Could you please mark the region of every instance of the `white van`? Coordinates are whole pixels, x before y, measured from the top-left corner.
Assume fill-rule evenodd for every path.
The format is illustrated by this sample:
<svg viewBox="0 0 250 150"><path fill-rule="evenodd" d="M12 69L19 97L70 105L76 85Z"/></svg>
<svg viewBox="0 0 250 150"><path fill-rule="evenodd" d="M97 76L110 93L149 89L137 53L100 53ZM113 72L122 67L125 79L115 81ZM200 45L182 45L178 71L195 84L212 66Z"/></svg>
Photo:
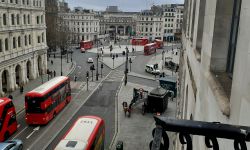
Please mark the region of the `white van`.
<svg viewBox="0 0 250 150"><path fill-rule="evenodd" d="M161 74L160 73L160 70L156 69L154 69L154 65L149 65L148 63L145 67L145 71L152 74L157 75Z"/></svg>

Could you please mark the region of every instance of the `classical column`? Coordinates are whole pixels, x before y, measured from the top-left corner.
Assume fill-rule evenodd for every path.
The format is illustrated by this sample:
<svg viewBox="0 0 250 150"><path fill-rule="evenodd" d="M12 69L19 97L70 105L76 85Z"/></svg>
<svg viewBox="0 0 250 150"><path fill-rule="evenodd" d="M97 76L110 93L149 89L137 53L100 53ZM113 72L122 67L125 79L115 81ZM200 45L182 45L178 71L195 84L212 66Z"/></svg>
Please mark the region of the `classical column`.
<svg viewBox="0 0 250 150"><path fill-rule="evenodd" d="M126 32L125 28L126 29L124 25L124 31L123 35L127 34L124 32Z"/></svg>
<svg viewBox="0 0 250 150"><path fill-rule="evenodd" d="M22 68L21 71L21 79L20 83L22 84L26 84L27 82L27 68L25 60L24 62L20 63L22 64L21 67Z"/></svg>
<svg viewBox="0 0 250 150"><path fill-rule="evenodd" d="M8 86L7 84L7 90L11 92L14 91L14 90L16 86L16 78L15 73L14 66L10 66L8 70L9 72L9 77L7 77L7 82Z"/></svg>
<svg viewBox="0 0 250 150"><path fill-rule="evenodd" d="M117 34L118 33L117 30L118 32L118 27L116 25L115 27L115 31L116 29L115 33Z"/></svg>

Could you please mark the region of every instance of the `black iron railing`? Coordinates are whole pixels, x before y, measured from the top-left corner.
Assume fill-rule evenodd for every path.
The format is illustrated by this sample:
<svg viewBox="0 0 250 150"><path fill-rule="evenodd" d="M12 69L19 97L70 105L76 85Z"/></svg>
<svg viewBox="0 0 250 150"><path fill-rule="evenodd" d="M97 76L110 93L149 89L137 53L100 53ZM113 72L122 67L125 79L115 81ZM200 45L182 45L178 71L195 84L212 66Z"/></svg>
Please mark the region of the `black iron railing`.
<svg viewBox="0 0 250 150"><path fill-rule="evenodd" d="M207 122L187 120L183 120L173 119L166 117L155 116L154 118L156 122L156 128L152 131L153 139L150 143L150 150L169 150L169 139L168 135L166 131L174 132L179 133L179 140L182 145L186 144L187 150L192 150L193 147L191 135L197 135L205 137L205 143L208 148L212 148L214 150L219 150L219 146L217 138L229 139L234 141L234 150L247 150L246 142L250 142L250 127L234 125L224 124L217 122Z"/></svg>

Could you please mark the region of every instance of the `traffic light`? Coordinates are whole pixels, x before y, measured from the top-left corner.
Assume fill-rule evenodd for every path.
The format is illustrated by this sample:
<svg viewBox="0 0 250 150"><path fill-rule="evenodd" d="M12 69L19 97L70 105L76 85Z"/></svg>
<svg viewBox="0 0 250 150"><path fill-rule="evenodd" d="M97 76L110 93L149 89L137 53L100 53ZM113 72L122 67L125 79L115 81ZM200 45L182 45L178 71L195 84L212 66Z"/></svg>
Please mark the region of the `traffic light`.
<svg viewBox="0 0 250 150"><path fill-rule="evenodd" d="M95 70L94 65L91 65L90 68L90 70L93 70L91 71Z"/></svg>
<svg viewBox="0 0 250 150"><path fill-rule="evenodd" d="M132 59L130 57L129 59L129 63L132 63Z"/></svg>
<svg viewBox="0 0 250 150"><path fill-rule="evenodd" d="M87 79L89 76L89 72L87 70L86 75Z"/></svg>
<svg viewBox="0 0 250 150"><path fill-rule="evenodd" d="M102 69L104 67L102 63L101 66Z"/></svg>
<svg viewBox="0 0 250 150"><path fill-rule="evenodd" d="M123 57L125 55L125 51L123 51L122 53Z"/></svg>

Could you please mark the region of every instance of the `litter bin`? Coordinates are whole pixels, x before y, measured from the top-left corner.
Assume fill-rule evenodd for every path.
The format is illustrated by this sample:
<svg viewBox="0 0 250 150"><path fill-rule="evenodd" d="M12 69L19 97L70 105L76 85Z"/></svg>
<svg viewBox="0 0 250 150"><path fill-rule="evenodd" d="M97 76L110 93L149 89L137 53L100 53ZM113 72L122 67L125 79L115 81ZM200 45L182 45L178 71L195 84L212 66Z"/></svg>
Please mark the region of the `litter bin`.
<svg viewBox="0 0 250 150"><path fill-rule="evenodd" d="M118 141L116 145L116 150L123 150L123 142L122 141Z"/></svg>

